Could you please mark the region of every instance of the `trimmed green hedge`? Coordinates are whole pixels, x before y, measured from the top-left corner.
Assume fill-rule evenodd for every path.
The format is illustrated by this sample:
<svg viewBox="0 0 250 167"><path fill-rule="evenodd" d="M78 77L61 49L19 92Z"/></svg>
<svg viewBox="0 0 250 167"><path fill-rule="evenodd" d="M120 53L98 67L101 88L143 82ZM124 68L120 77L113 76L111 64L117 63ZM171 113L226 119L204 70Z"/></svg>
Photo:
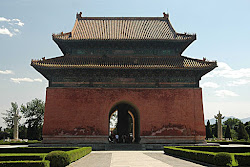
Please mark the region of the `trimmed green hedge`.
<svg viewBox="0 0 250 167"><path fill-rule="evenodd" d="M236 153L243 153L250 152L250 147L228 147L212 146L180 146L178 147L177 145L177 148L180 148L194 150L202 151L213 152L221 152Z"/></svg>
<svg viewBox="0 0 250 167"><path fill-rule="evenodd" d="M39 160L37 161L41 160L40 161L44 159L44 156L34 155L0 155L0 161L29 161L33 160L34 161Z"/></svg>
<svg viewBox="0 0 250 167"><path fill-rule="evenodd" d="M214 163L218 166L232 166L232 155L230 153L220 152L222 153L217 153L214 157Z"/></svg>
<svg viewBox="0 0 250 167"><path fill-rule="evenodd" d="M235 144L239 144L250 145L250 142L248 141L207 141L207 143L217 143L223 145Z"/></svg>
<svg viewBox="0 0 250 167"><path fill-rule="evenodd" d="M92 148L90 147L83 147L81 148L65 152L70 156L70 161L73 162L83 157L88 154L92 151Z"/></svg>
<svg viewBox="0 0 250 167"><path fill-rule="evenodd" d="M238 161L238 165L241 166L250 166L250 153L245 153L247 154L235 154L234 156L236 161Z"/></svg>
<svg viewBox="0 0 250 167"><path fill-rule="evenodd" d="M191 146L179 146L175 147L173 146L169 147L165 146L164 148L164 152L167 154L173 155L197 161L215 165L218 166L237 166L237 160L235 160L234 155L249 155L250 157L250 153L234 153L216 152L212 152L188 149ZM198 146L192 146L192 148L196 147L201 148ZM246 159L245 159L241 161L244 161L245 163ZM203 146L206 147L211 147L209 146ZM248 165L250 164L249 162Z"/></svg>
<svg viewBox="0 0 250 167"><path fill-rule="evenodd" d="M66 152L62 151L54 151L50 152L46 157L46 160L49 160L50 162L50 167L64 167L70 164L70 158L68 154Z"/></svg>
<svg viewBox="0 0 250 167"><path fill-rule="evenodd" d="M80 147L19 147L17 148L0 148L0 153L49 153L49 152L58 150L65 151L69 151L74 149L78 149Z"/></svg>
<svg viewBox="0 0 250 167"><path fill-rule="evenodd" d="M6 154L0 154L0 167L50 167L48 166L55 167L62 167L67 165L79 159L88 154L92 151L92 147L81 147L83 148L75 147L55 147L57 148L51 147L40 147L42 148L34 147L30 147L28 148L10 148L9 151L5 149L0 149L0 152L5 152L3 153L9 152L5 155ZM16 155L10 154L8 156L8 153L25 153L23 154ZM24 154L27 153L38 153L38 155L32 155L34 154L26 155ZM39 155L39 153L45 153L49 152L50 151L47 155L45 154ZM44 162L45 156L46 155L46 159ZM36 161L38 160L44 160L42 161Z"/></svg>
<svg viewBox="0 0 250 167"><path fill-rule="evenodd" d="M1 161L0 163L0 167L50 167L50 161L46 161L46 160L44 161Z"/></svg>
<svg viewBox="0 0 250 167"><path fill-rule="evenodd" d="M170 154L194 160L207 163L210 164L215 164L214 159L214 155L215 157L216 153L210 152L199 151L195 150L191 150L175 147L166 147L165 145L164 150L164 151L166 154Z"/></svg>
<svg viewBox="0 0 250 167"><path fill-rule="evenodd" d="M92 150L92 148L90 147L84 147L82 148L81 148L65 152L63 151L53 151L48 154L45 158L45 159L50 161L50 163L51 167L63 167L69 165L70 163L75 161L90 153Z"/></svg>

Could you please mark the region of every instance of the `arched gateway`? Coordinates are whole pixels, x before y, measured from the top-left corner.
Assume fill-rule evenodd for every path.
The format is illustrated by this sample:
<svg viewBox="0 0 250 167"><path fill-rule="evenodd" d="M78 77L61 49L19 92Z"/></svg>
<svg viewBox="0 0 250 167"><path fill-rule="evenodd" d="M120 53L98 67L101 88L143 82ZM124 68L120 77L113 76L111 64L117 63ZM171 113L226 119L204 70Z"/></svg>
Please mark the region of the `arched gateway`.
<svg viewBox="0 0 250 167"><path fill-rule="evenodd" d="M114 112L116 115L117 121L115 122L115 126L113 126L114 128L109 127L109 133L111 141L109 142L116 143L139 143L140 139L140 122L139 113L138 109L129 103L125 102L121 102L112 107L109 113L109 119L111 122L111 117L114 116ZM116 134L118 138L116 140Z"/></svg>
<svg viewBox="0 0 250 167"><path fill-rule="evenodd" d="M205 131L202 100L202 91L199 84L201 77L215 68L218 63L184 57L180 54L196 39L196 35L176 33L169 20L169 15L164 13L164 17L82 17L81 13L76 15L76 20L73 30L68 33L52 34L53 39L62 51L63 56L49 59L32 60L31 65L49 81L49 87L47 88L43 131L43 143L108 143L110 132L109 121L113 111L118 111L118 121L117 132L121 139L118 142L127 141L123 139L132 136L132 140L126 140L141 143L203 143L205 138Z"/></svg>

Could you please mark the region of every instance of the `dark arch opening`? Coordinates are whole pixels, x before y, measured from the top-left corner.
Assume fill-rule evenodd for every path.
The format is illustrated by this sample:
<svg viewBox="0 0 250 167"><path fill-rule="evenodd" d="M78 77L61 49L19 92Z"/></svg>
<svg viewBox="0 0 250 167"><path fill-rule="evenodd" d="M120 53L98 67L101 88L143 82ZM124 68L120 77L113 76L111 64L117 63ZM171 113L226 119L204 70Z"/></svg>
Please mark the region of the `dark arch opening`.
<svg viewBox="0 0 250 167"><path fill-rule="evenodd" d="M115 129L113 134L109 133L110 137L108 138L115 143L139 143L140 139L140 121L138 109L130 104L126 102L121 102L112 107L109 113L109 132L110 130L110 118L115 114L113 113L117 113L117 123L114 129ZM115 139L115 135L119 135L119 139L117 140Z"/></svg>

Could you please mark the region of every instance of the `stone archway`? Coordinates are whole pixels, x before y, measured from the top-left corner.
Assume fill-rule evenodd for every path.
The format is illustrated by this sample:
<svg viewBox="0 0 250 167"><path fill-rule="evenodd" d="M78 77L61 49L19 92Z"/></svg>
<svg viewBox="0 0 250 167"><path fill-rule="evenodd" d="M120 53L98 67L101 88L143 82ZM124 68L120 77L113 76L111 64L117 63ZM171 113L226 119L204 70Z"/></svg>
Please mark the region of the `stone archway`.
<svg viewBox="0 0 250 167"><path fill-rule="evenodd" d="M110 119L116 112L117 114L117 123L112 134L110 133L111 131L110 124L109 126L109 133L111 136L111 138L115 140L114 137L115 135L119 135L119 140L113 142L122 143L139 143L140 139L140 121L138 109L129 103L125 102L120 102L112 107L109 113L109 123L110 123Z"/></svg>

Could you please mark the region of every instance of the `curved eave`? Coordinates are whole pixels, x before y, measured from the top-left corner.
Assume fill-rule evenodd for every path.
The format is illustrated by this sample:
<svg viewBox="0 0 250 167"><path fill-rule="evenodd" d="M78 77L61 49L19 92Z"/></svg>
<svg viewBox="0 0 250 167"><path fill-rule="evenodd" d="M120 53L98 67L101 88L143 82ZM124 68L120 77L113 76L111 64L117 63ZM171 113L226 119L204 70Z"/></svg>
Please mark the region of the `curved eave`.
<svg viewBox="0 0 250 167"><path fill-rule="evenodd" d="M42 68L39 66L33 64L33 63L29 64L34 68L48 80L49 80L49 78L46 73L45 71L48 69L49 71L48 67L47 69Z"/></svg>
<svg viewBox="0 0 250 167"><path fill-rule="evenodd" d="M111 70L126 70L127 72L131 72L135 70L143 71L146 70L163 70L166 72L180 71L185 72L194 72L194 76L195 74L197 78L200 78L211 71L215 68L217 67L217 63L213 62L210 66L206 67L199 67L193 68L195 67L186 68L188 67L175 67L160 65L152 65L148 66L144 65L137 65L131 66L127 65L109 65L111 66L103 65L84 65L86 66L80 65L56 65L52 64L42 65L38 63L32 62L31 65L34 68L40 73L48 80L54 75L54 73L60 72L64 73L69 70L71 71L74 70L81 72L83 69L83 71L88 70L100 70L104 72Z"/></svg>
<svg viewBox="0 0 250 167"><path fill-rule="evenodd" d="M65 35L67 37L63 38L59 37L64 35L57 35L53 34L52 37L52 38L55 42L58 41L73 42L90 41L160 41L164 42L165 41L172 41L179 42L188 41L192 41L196 40L196 35L189 35L185 38L187 39L179 39L176 37L177 38L167 39L161 38L157 39L151 38L143 38L135 39L137 38L123 39L100 39L96 38L90 39L92 38L86 39L83 38L79 39L69 37L69 35ZM179 36L185 36L185 34L176 34ZM68 32L67 34L69 34Z"/></svg>
<svg viewBox="0 0 250 167"><path fill-rule="evenodd" d="M129 69L139 69L144 70L151 69L158 70L156 69L167 70L208 70L210 71L217 67L217 65L213 65L206 67L178 67L162 65L98 65L94 64L80 65L69 65L51 64L33 63L31 63L31 67L32 66L36 69L52 69L50 70L57 69L97 69L120 69L124 70Z"/></svg>
<svg viewBox="0 0 250 167"><path fill-rule="evenodd" d="M154 42L161 43L178 43L182 46L179 47L181 53L194 41L196 40L196 35L193 35L191 38L183 40L181 39L102 39L82 39L76 40L78 39L72 39L70 40L57 38L53 36L53 39L55 43L56 43L63 53L65 56L66 52L65 48L66 48L68 44L73 43L93 43L91 42L100 43L109 42L113 43L122 42L120 43L126 42L130 43L137 42L150 43Z"/></svg>

